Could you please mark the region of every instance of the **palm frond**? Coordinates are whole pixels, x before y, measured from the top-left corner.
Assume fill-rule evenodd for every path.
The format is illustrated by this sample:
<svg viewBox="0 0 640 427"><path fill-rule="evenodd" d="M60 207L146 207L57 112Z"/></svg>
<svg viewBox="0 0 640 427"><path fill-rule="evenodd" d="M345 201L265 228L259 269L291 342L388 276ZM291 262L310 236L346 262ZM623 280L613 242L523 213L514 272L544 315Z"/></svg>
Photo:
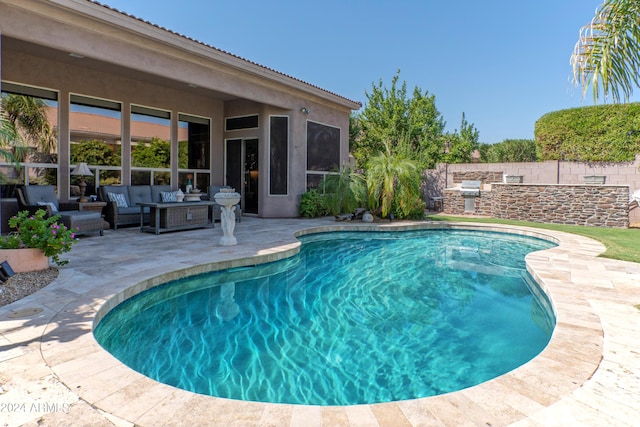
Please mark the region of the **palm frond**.
<svg viewBox="0 0 640 427"><path fill-rule="evenodd" d="M601 92L605 100L610 95L614 102L628 101L635 87L640 86L640 0L606 0L600 6L590 24L582 27L570 61L573 69L573 80L576 85L581 87L584 98L590 85L594 101L599 101Z"/></svg>

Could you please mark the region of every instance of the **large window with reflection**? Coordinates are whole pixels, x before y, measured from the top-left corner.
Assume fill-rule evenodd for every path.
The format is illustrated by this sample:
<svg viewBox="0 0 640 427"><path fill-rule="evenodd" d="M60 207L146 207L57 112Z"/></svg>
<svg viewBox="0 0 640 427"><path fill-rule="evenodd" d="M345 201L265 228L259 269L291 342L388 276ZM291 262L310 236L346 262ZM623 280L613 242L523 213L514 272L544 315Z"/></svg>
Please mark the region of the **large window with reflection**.
<svg viewBox="0 0 640 427"><path fill-rule="evenodd" d="M58 93L52 90L21 85L2 81L0 97L2 115L0 153L0 189L2 197L14 197L14 187L25 184L45 184L58 185Z"/></svg>
<svg viewBox="0 0 640 427"><path fill-rule="evenodd" d="M179 185L184 191L188 183L206 193L208 187L211 183L210 162L211 153L210 144L210 120L206 118L185 114L179 114L178 119L178 136L179 144L178 149L179 153L178 166L179 173L178 180Z"/></svg>
<svg viewBox="0 0 640 427"><path fill-rule="evenodd" d="M330 126L310 121L307 121L307 189L317 188L325 175L338 169L340 165L340 128Z"/></svg>
<svg viewBox="0 0 640 427"><path fill-rule="evenodd" d="M70 95L70 166L72 170L79 162L85 162L94 173L94 177L85 177L87 185L86 195L95 194L97 185L122 184L121 173L121 151L122 147L121 126L122 119L121 104L113 101L77 95ZM76 195L77 187L80 177L72 176L71 196Z"/></svg>
<svg viewBox="0 0 640 427"><path fill-rule="evenodd" d="M136 185L161 184L170 184L171 148L171 129L170 112L146 107L131 105L131 184Z"/></svg>

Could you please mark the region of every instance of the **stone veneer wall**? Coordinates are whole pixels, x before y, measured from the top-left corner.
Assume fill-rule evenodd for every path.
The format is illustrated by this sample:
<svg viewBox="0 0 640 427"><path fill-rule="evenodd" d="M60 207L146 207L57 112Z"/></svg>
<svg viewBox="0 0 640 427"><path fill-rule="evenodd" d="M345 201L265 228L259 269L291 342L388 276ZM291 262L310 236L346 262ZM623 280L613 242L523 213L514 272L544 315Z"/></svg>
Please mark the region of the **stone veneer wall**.
<svg viewBox="0 0 640 427"><path fill-rule="evenodd" d="M493 184L490 191L482 191L481 196L475 199L475 215L491 216L497 218L547 223L589 226L599 226L625 228L629 227L629 187L609 185L563 185ZM449 214L464 214L464 198L455 190L447 189L444 194L443 211Z"/></svg>

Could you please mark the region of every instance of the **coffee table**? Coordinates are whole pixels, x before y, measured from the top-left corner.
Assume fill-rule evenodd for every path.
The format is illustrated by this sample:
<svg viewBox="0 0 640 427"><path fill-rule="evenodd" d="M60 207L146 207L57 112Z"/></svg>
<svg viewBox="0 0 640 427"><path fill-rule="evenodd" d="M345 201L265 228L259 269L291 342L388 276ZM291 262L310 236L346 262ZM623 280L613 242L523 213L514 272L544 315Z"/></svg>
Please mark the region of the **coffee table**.
<svg viewBox="0 0 640 427"><path fill-rule="evenodd" d="M140 228L141 232L153 232L157 235L163 232L174 231L198 228L212 228L214 225L210 218L210 210L215 203L214 201L196 201L192 202L178 202L156 203L147 202L143 203L137 203L140 208ZM150 207L150 224L146 227L143 222L144 218L144 207Z"/></svg>

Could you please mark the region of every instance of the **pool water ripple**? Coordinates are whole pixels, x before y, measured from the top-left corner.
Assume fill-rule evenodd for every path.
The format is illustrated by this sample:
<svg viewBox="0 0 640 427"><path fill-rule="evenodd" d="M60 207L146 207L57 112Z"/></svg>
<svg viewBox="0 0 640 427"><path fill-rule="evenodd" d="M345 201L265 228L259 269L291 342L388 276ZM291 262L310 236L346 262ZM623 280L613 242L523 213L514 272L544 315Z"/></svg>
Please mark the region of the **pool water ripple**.
<svg viewBox="0 0 640 427"><path fill-rule="evenodd" d="M498 233L456 230L429 230L410 232L365 233L361 232L328 233L304 236L300 254L290 259L246 269L216 272L175 281L140 294L112 310L98 325L94 334L102 346L127 365L156 380L197 393L253 401L324 405L346 405L404 400L440 394L472 386L512 370L536 356L549 342L555 319L529 291L524 255L554 245L538 239Z"/></svg>

